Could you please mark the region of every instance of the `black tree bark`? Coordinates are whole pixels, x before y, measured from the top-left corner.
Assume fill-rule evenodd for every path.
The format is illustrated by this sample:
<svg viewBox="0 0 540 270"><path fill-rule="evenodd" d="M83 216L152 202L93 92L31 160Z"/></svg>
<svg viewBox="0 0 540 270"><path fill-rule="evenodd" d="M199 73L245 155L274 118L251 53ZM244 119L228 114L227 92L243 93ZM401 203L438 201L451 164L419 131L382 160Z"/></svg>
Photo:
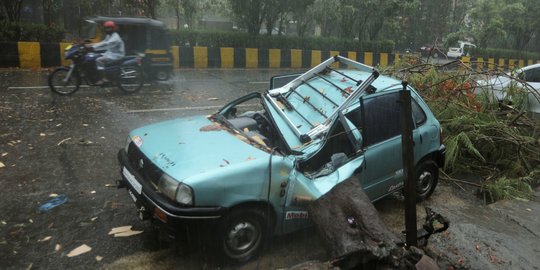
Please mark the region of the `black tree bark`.
<svg viewBox="0 0 540 270"><path fill-rule="evenodd" d="M377 211L363 190L357 178L352 177L337 185L329 192L308 205L308 212L331 258L336 258L329 262L316 264L311 262L311 266L303 269L319 269L329 264L344 269L439 269L431 258L425 256L422 250L412 247L408 250L398 245L402 241L391 232L380 218ZM418 268L421 264L424 268Z"/></svg>

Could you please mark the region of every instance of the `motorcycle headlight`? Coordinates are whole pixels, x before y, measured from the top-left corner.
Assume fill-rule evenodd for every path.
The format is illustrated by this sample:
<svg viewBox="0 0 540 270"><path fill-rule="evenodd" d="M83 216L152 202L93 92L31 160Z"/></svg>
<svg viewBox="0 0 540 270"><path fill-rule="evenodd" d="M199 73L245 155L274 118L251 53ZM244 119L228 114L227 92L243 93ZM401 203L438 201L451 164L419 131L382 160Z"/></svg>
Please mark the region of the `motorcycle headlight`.
<svg viewBox="0 0 540 270"><path fill-rule="evenodd" d="M71 49L73 45L69 45L65 47L64 52L64 58L68 58L67 57L69 53L70 48Z"/></svg>
<svg viewBox="0 0 540 270"><path fill-rule="evenodd" d="M163 176L159 179L158 183L158 187L159 191L169 198L178 202L179 203L187 205L193 205L193 194L192 189L188 186L182 183L180 183L168 175L163 173Z"/></svg>

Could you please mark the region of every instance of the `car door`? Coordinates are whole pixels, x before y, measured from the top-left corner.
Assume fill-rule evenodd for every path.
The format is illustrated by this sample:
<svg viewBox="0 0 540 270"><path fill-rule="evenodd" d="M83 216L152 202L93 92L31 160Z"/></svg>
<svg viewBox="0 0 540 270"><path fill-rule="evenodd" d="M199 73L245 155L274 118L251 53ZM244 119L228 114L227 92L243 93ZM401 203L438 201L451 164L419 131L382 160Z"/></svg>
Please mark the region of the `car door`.
<svg viewBox="0 0 540 270"><path fill-rule="evenodd" d="M321 148L314 154L296 161L295 166L290 175L289 180L284 188L286 196L286 201L283 209L282 230L284 233L296 230L309 224L307 211L305 207L307 202L317 199L325 194L329 191L336 185L349 178L361 169L363 158L358 141L361 140L360 135L358 131L351 131L352 126L342 114L339 114L339 118L333 124L331 130L320 143L322 143Z"/></svg>
<svg viewBox="0 0 540 270"><path fill-rule="evenodd" d="M524 78L523 78L534 90L539 91L540 91L540 66L532 68L531 68L525 71L524 72ZM531 92L529 92L528 97L528 110L532 112L540 113L540 103L537 98L533 95L535 94Z"/></svg>
<svg viewBox="0 0 540 270"><path fill-rule="evenodd" d="M403 186L403 171L401 137L401 106L399 102L399 90L386 92L375 96L362 98L360 110L361 116L361 128L365 161L363 171L360 175L361 183L371 200L376 200L389 193L399 189ZM421 151L422 143L420 131L416 127L413 131L414 148L416 153ZM416 110L419 106L413 101L413 112L416 104Z"/></svg>

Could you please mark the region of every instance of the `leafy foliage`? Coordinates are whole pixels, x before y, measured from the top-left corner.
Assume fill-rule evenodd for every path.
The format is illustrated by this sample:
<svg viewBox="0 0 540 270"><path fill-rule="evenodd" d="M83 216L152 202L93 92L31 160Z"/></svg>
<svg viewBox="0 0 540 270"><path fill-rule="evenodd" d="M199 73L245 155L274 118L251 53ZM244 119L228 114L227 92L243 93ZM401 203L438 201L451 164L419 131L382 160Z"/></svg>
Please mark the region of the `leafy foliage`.
<svg viewBox="0 0 540 270"><path fill-rule="evenodd" d="M492 58L499 59L501 58L506 59L529 59L536 60L540 59L540 53L505 49L483 48L476 48L472 50L472 54L476 57Z"/></svg>
<svg viewBox="0 0 540 270"><path fill-rule="evenodd" d="M40 24L20 23L0 22L0 41L27 41L50 42L58 42L63 40L65 30L54 26L50 27Z"/></svg>
<svg viewBox="0 0 540 270"><path fill-rule="evenodd" d="M226 47L247 48L268 48L318 50L363 51L380 52L392 52L394 47L394 43L388 40L364 42L334 38L312 37L282 36L271 36L261 35L255 37L246 33L232 32L205 31L185 30L171 30L173 44L183 46L187 45L192 46Z"/></svg>
<svg viewBox="0 0 540 270"><path fill-rule="evenodd" d="M533 196L533 191L530 184L525 180L528 178L519 178L515 179L504 177L502 177L491 183L486 184L486 189L489 190L491 196L493 201L516 198L531 199Z"/></svg>
<svg viewBox="0 0 540 270"><path fill-rule="evenodd" d="M403 68L397 75L410 82L420 93L424 98L441 123L447 149L444 170L448 175L457 175L472 174L487 179L497 179L485 182L485 187L495 199L518 197L527 198L531 193L531 175L540 175L540 141L538 137L537 124L528 119L524 114L527 102L527 92L516 84L512 84L504 90L506 95L502 102L491 96L489 91L482 91L474 78L479 76L470 70L463 67L442 72L428 65L418 65L413 67L407 62L402 62L399 68Z"/></svg>

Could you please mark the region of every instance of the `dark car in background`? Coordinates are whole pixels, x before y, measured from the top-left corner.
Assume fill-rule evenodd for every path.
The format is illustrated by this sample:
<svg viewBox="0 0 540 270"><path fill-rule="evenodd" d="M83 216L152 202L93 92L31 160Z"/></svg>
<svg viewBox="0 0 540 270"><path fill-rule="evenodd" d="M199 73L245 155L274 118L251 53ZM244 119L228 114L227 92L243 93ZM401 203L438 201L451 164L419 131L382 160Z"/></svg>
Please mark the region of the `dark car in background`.
<svg viewBox="0 0 540 270"><path fill-rule="evenodd" d="M441 57L446 57L444 45L445 44L439 43L435 44L426 44L420 48L421 55L425 57L432 57L436 58Z"/></svg>

